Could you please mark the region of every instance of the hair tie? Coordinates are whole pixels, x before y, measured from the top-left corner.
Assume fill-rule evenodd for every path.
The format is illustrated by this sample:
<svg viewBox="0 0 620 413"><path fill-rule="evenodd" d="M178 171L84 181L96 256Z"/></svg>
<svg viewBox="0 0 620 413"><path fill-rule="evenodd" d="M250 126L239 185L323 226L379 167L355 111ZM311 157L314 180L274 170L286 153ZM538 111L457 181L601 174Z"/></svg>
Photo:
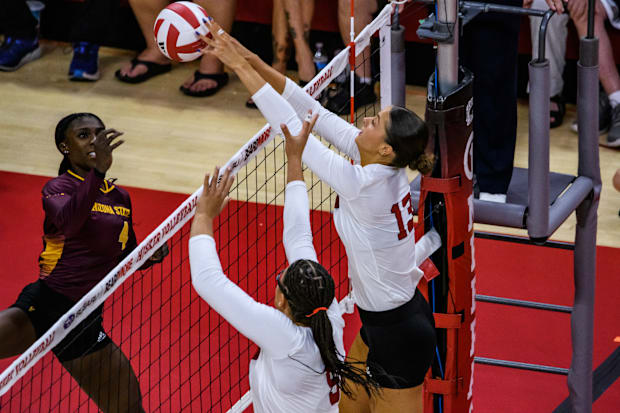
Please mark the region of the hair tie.
<svg viewBox="0 0 620 413"><path fill-rule="evenodd" d="M306 317L308 318L313 316L319 312L320 311L326 311L329 309L326 307L317 307L312 313L305 316Z"/></svg>

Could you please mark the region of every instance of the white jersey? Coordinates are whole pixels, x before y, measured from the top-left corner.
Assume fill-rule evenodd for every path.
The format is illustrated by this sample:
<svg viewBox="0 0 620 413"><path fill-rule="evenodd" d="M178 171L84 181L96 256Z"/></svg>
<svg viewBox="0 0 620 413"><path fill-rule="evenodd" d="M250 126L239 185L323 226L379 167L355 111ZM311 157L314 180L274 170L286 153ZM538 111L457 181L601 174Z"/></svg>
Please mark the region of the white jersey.
<svg viewBox="0 0 620 413"><path fill-rule="evenodd" d="M321 412L338 413L338 388L329 378L310 328L296 325L285 315L273 307L258 303L224 275L217 253L214 239L206 235L197 235L189 240L189 254L193 286L200 296L242 334L257 344L261 350L258 359L251 361L249 378L254 411L258 413ZM312 243L306 187L303 181L295 181L288 184L285 191L284 224L284 246L289 263L301 259L318 260ZM335 298L328 310L327 314L332 324L334 340L339 353L344 355L343 336L344 323L338 303Z"/></svg>
<svg viewBox="0 0 620 413"><path fill-rule="evenodd" d="M359 307L368 311L383 311L393 309L411 300L423 272L416 266L427 257L416 257L412 203L409 184L405 169L378 164L360 165L360 156L355 139L361 131L324 108L288 78L282 97L267 84L252 97L274 129L279 130L279 125L285 122L293 135L301 130L301 119L305 118L310 110L319 114L314 130L353 160L353 164L324 145L311 134L303 154L303 160L320 179L329 184L339 195L339 207L334 210L334 220L336 228L346 250L353 297Z"/></svg>

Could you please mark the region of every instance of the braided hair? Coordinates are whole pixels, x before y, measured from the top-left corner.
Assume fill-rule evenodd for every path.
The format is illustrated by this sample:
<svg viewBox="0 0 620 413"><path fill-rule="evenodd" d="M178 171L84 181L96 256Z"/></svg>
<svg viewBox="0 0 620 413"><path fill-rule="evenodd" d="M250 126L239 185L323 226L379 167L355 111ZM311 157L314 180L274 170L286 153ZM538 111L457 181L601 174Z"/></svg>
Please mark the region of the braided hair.
<svg viewBox="0 0 620 413"><path fill-rule="evenodd" d="M75 120L87 117L91 117L99 121L103 126L103 123L99 117L91 113L74 113L66 116L61 119L56 126L55 131L55 143L57 148L63 155L63 159L59 167L58 175L61 175L71 168L71 164L69 159L67 155L60 149L60 145L66 138L66 132L68 128L71 124Z"/></svg>
<svg viewBox="0 0 620 413"><path fill-rule="evenodd" d="M424 174L430 173L434 166L434 156L425 153L428 140L428 129L424 121L417 115L413 112L405 108L397 106L393 106L389 111L390 119L386 127L386 142L393 148L395 155L392 165L399 168L408 167L413 170L417 170Z"/></svg>
<svg viewBox="0 0 620 413"><path fill-rule="evenodd" d="M357 362L343 361L344 355L339 354L334 342L332 326L326 311L316 311L325 309L330 306L335 296L335 287L333 279L327 270L317 262L302 259L294 262L289 266L282 282L283 293L291 310L293 321L306 327L310 327L326 369L338 384L339 389L348 396L353 395L349 383L350 382L363 386L368 394L378 392L379 384L370 376L366 372L363 362Z"/></svg>

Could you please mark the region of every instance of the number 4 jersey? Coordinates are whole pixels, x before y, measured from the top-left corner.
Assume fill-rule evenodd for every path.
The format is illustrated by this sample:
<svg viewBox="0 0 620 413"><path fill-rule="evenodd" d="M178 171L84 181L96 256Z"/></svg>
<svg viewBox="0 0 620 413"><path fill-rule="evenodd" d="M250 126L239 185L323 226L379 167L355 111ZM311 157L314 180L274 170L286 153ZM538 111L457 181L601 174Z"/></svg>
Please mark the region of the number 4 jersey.
<svg viewBox="0 0 620 413"><path fill-rule="evenodd" d="M39 258L40 278L53 290L73 300L77 301L117 265L125 254L136 246L136 240L132 225L130 196L126 191L103 179L101 175L92 170L83 178L70 170L65 173L49 181L42 190L42 200L45 213L43 242L44 248Z"/></svg>

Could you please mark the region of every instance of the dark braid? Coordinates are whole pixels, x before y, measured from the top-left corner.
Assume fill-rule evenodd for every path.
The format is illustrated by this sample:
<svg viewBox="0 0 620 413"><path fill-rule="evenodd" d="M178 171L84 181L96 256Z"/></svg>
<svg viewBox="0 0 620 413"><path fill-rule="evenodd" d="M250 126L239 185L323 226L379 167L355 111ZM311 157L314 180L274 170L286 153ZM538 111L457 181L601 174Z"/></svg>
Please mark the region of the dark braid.
<svg viewBox="0 0 620 413"><path fill-rule="evenodd" d="M318 347L326 369L332 374L342 392L349 397L353 394L349 383L352 382L363 386L368 394L378 392L379 385L373 378L366 374L363 362L342 361L343 355L339 354L334 342L332 326L326 311L319 311L313 314L316 309L322 307L329 308L335 296L335 287L333 279L329 273L323 266L316 262L308 260L297 260L289 266L283 281L284 293L292 313L293 320L297 323L311 328L315 342Z"/></svg>
<svg viewBox="0 0 620 413"><path fill-rule="evenodd" d="M103 126L103 123L99 117L91 113L73 113L62 118L58 123L55 130L55 143L57 148L63 155L63 159L59 167L58 175L61 175L71 168L71 164L69 160L67 155L60 149L60 144L65 140L66 136L66 132L71 123L75 120L86 117L91 117L99 121Z"/></svg>

